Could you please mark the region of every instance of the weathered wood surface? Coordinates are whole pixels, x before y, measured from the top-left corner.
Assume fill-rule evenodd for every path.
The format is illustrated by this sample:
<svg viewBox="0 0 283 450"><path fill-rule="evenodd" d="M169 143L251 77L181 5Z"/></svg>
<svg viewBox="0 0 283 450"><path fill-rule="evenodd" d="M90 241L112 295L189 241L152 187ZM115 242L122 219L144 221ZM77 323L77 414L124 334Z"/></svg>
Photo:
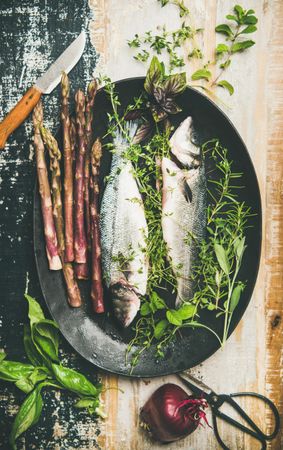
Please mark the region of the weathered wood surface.
<svg viewBox="0 0 283 450"><path fill-rule="evenodd" d="M283 26L283 1L265 1L253 0L240 3L245 7L255 9L259 20L259 29L255 36L256 46L244 55L236 56L226 76L236 88L233 98L224 92L217 91L217 95L226 104L222 107L240 132L248 148L256 168L261 190L264 220L262 256L258 279L252 300L241 322L223 350L218 352L191 372L201 377L218 392L254 391L264 393L274 400L283 414L282 363L282 286L283 282L282 221L282 198L283 88L281 77L283 66L282 50ZM129 60L129 51L125 46L126 40L132 38L135 33L141 33L165 22L172 29L180 21L176 8L169 6L161 10L157 2L150 0L119 2L112 0L91 0L95 13L95 19L91 26L91 36L97 50L101 55L100 69L115 79L145 74L141 63ZM106 402L111 415L101 434L101 446L107 450L156 449L161 447L149 441L138 429L137 415L146 398L162 383L169 381L180 383L175 376L149 381L130 381L108 375L105 379L107 385L123 388L124 393L114 390L107 391ZM214 29L216 24L221 23L225 15L233 6L235 2L231 0L204 0L196 2L187 2L196 26L205 28L203 43L204 54L212 58L216 40ZM209 428L199 430L187 439L168 446L169 450L180 449L208 450L220 448ZM252 438L246 437L223 425L220 429L224 440L231 449L255 449L261 447ZM263 428L270 428L269 416L257 401L243 404ZM278 449L283 447L282 437L278 436L277 440L269 444L269 448ZM189 74L198 67L188 67Z"/></svg>
<svg viewBox="0 0 283 450"><path fill-rule="evenodd" d="M256 168L261 190L264 219L262 257L258 279L252 300L241 322L223 350L192 371L219 392L256 391L269 396L279 407L283 416L282 356L283 272L283 204L283 86L282 82L283 62L283 0L243 0L243 7L255 8L259 21L259 29L255 36L256 46L245 54L236 56L227 75L237 90L232 98L218 89L217 94L225 104L223 108L236 126L247 145ZM82 26L89 28L91 40L100 56L99 70L115 79L144 74L144 67L133 60L126 43L136 32L140 33L164 23L173 28L179 21L177 10L171 5L161 10L156 0L98 0L80 1L37 1L2 0L0 7L1 33L0 63L1 83L1 118L19 96L19 90L27 87ZM32 256L32 194L34 177L33 164L29 157L31 134L30 122L26 122L14 135L7 150L0 155L1 173L1 284L1 318L3 343L13 359L19 359L23 353L21 324L25 321L26 309L21 297L24 287L26 270L31 272L31 292L41 298ZM63 394L45 396L46 409L38 427L21 440L21 449L91 449L99 447L104 450L145 450L162 448L158 444L154 444L139 430L138 417L139 409L156 387L167 381L179 382L175 376L156 379L135 381L103 374L106 386L114 388L106 392L105 398L108 420L99 426L101 435L97 438L98 426L84 414L77 414L71 407L72 402ZM216 42L214 28L232 8L234 0L202 0L197 2L187 1L196 26L205 28L203 43L205 56L211 57ZM21 396L10 387L4 386L0 403L1 411L0 440L3 449L7 449L7 433ZM210 450L219 448L212 431L207 428L201 428L185 440L165 447L169 450L181 449ZM221 435L230 449L256 449L261 447L253 440L238 433L224 424L220 429ZM74 81L85 83L90 77L95 54L88 45L84 59L72 75ZM270 418L264 408L259 407L258 402L248 402L243 405L262 427L270 428ZM57 120L57 96L46 99L47 117L52 128ZM74 356L68 346L64 343L64 353L68 361L91 373L92 367ZM282 437L278 436L267 448L278 450L283 447ZM42 44L48 56L41 58ZM196 69L196 63L188 69L189 74Z"/></svg>

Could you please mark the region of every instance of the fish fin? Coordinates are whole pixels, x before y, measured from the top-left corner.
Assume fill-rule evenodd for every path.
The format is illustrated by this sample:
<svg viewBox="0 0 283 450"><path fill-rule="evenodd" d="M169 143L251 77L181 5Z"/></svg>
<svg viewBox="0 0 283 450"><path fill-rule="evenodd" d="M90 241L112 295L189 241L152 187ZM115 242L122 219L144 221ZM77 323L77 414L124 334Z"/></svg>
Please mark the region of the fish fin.
<svg viewBox="0 0 283 450"><path fill-rule="evenodd" d="M123 151L124 147L124 146L128 144L127 138L125 136L119 128L117 128L113 139L113 143L116 148L116 153L119 153L119 150ZM131 140L133 139L136 133L138 127L138 123L133 121L127 121L125 125L125 131Z"/></svg>
<svg viewBox="0 0 283 450"><path fill-rule="evenodd" d="M184 196L187 202L190 203L192 202L193 196L192 191L185 177L181 180L181 189Z"/></svg>

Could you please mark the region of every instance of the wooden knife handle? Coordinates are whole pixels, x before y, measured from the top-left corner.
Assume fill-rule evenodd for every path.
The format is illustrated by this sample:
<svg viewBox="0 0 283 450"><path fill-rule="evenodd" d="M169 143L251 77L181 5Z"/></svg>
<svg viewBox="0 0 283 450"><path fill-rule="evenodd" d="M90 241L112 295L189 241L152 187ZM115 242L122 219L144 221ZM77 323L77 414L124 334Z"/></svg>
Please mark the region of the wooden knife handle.
<svg viewBox="0 0 283 450"><path fill-rule="evenodd" d="M0 124L0 149L3 149L10 134L26 119L33 109L38 102L42 94L40 90L33 86L30 88L16 105L8 114Z"/></svg>

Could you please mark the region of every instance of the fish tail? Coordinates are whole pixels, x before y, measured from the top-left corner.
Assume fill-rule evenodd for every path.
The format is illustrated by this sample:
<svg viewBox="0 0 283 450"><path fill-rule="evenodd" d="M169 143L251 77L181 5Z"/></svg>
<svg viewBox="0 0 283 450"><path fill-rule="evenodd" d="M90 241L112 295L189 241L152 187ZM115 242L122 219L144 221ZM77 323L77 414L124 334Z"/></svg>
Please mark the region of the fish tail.
<svg viewBox="0 0 283 450"><path fill-rule="evenodd" d="M115 134L113 139L113 143L116 149L116 154L122 153L122 152L125 147L126 146L130 144L134 137L136 133L138 126L137 122L132 121L128 121L124 127L124 132L119 128L116 129Z"/></svg>

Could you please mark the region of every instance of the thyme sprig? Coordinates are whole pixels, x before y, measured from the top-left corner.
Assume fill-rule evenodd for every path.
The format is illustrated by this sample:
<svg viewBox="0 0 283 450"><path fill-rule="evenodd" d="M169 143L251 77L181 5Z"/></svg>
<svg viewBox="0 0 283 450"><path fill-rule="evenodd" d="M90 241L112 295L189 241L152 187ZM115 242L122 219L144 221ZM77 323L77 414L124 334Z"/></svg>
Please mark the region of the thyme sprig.
<svg viewBox="0 0 283 450"><path fill-rule="evenodd" d="M166 55L169 59L169 70L170 74L173 70L183 68L187 60L191 58L202 58L202 53L199 47L196 46L195 39L196 36L202 29L196 29L191 25L183 21L180 27L174 30L169 31L165 25L161 27L158 26L155 33L151 30L142 35L135 34L134 38L128 41L128 47L135 49L141 49L134 55L134 59L143 63L146 63L149 59L151 54L162 55ZM185 45L190 45L190 49L185 58L179 50Z"/></svg>

